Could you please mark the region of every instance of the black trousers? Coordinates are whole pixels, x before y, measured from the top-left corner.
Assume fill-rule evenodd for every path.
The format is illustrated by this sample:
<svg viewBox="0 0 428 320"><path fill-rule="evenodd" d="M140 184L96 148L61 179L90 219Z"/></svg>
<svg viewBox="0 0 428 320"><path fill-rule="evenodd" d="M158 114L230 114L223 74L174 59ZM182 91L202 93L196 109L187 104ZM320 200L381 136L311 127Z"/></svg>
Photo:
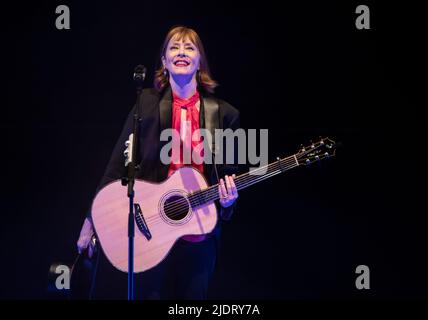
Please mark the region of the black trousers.
<svg viewBox="0 0 428 320"><path fill-rule="evenodd" d="M141 273L135 274L134 281L134 290L135 299L142 300L174 299L181 300L185 299L200 300L207 298L208 286L215 268L217 249L217 240L215 236L211 236L203 241L195 243L185 241L181 239L177 241L167 257L157 266L151 269ZM94 280L93 299L127 299L127 274L116 270L108 261L104 254L100 251L98 256L99 261Z"/></svg>

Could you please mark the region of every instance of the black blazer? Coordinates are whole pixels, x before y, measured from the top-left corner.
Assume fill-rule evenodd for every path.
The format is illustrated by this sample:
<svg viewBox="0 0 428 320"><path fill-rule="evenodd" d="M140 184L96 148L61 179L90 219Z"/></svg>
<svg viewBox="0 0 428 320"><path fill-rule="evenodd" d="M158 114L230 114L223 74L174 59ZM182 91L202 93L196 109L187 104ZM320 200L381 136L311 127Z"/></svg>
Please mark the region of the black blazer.
<svg viewBox="0 0 428 320"><path fill-rule="evenodd" d="M140 134L137 160L140 168L136 176L139 179L155 182L159 182L164 181L167 177L169 165L163 164L160 159L160 150L168 141L160 141L160 133L165 129L172 127L172 91L169 86L161 93L152 88L143 90L142 95L142 109L140 112L142 120L139 129ZM124 164L124 157L125 143L133 129L133 120L136 109L135 105L130 112L127 118L120 136L116 144L104 174L98 186L97 191L109 183L119 179L126 175ZM226 102L209 95L201 91L200 116L200 128L205 128L204 105L204 101L207 97L214 98L218 104L218 124L221 129L230 128L234 130L240 127L239 111ZM230 175L238 172L237 155L238 146L236 144L235 149L235 158L236 164L230 165L217 165L217 171L220 179L226 174ZM218 182L216 174L213 165L204 164L204 174L209 184L214 184ZM217 203L220 215L223 220L229 220L233 212L235 205L228 208L223 208Z"/></svg>

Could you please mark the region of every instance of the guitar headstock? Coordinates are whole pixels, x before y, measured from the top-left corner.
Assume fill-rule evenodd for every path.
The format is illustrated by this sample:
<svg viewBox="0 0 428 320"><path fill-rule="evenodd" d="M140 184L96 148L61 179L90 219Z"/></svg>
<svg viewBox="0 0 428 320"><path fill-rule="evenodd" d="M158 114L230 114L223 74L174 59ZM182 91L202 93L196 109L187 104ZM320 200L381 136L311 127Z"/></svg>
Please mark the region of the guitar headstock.
<svg viewBox="0 0 428 320"><path fill-rule="evenodd" d="M312 163L323 159L328 158L335 156L336 146L336 142L327 137L328 138L320 138L320 140L307 146L303 146L295 155L299 165L308 165Z"/></svg>

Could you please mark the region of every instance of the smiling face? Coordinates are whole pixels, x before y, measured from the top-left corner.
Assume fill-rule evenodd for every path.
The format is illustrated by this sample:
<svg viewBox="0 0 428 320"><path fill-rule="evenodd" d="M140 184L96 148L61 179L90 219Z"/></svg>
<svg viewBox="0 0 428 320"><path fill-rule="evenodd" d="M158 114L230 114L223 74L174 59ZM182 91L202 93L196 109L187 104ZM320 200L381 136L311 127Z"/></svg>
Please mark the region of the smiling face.
<svg viewBox="0 0 428 320"><path fill-rule="evenodd" d="M182 38L180 39L176 36L169 41L162 59L162 62L164 66L172 76L194 76L199 68L200 64L200 55L199 51L195 45L187 38Z"/></svg>
<svg viewBox="0 0 428 320"><path fill-rule="evenodd" d="M160 54L161 66L156 70L154 84L155 88L160 92L168 85L177 85L181 87L189 84L196 85L208 92L213 93L215 88L218 84L211 76L204 47L198 34L193 29L183 26L175 26L169 30L162 44Z"/></svg>

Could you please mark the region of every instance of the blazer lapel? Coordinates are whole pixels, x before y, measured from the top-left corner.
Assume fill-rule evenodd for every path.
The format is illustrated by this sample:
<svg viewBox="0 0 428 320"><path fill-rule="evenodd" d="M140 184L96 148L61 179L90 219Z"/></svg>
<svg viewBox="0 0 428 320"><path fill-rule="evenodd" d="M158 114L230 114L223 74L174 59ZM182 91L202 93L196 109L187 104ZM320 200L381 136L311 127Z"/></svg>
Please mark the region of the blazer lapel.
<svg viewBox="0 0 428 320"><path fill-rule="evenodd" d="M170 129L172 126L172 92L170 87L167 87L164 93L159 102L159 106L160 128L160 133L165 129Z"/></svg>
<svg viewBox="0 0 428 320"><path fill-rule="evenodd" d="M200 128L205 128L211 134L212 140L212 144L207 147L211 149L211 156L214 149L215 152L215 129L220 128L219 121L219 106L216 100L210 97L202 96L201 102L200 113ZM208 178L212 184L213 184L218 182L217 172L213 166L213 164L204 163L204 168L205 174ZM214 162L214 156L210 159Z"/></svg>
<svg viewBox="0 0 428 320"><path fill-rule="evenodd" d="M159 102L159 138L163 130L172 128L172 89L168 86L165 90ZM159 170L159 177L161 181L167 179L169 166L170 165L162 163L159 158L160 165ZM169 141L159 141L159 156L162 149Z"/></svg>

